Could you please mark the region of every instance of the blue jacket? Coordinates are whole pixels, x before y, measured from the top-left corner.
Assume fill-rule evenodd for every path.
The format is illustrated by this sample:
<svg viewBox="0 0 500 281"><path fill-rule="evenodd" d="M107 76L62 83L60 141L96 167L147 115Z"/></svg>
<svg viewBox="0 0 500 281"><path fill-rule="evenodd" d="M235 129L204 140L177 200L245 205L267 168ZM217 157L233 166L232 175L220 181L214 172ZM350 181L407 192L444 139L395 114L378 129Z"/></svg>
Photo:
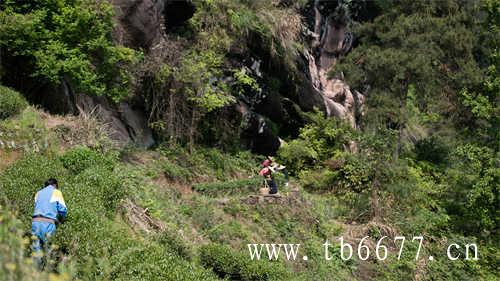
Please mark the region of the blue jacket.
<svg viewBox="0 0 500 281"><path fill-rule="evenodd" d="M58 215L65 219L67 212L67 208L64 201L61 191L57 189L53 186L49 185L36 193L35 200L35 207L34 211L33 216L41 216L53 219L57 221Z"/></svg>

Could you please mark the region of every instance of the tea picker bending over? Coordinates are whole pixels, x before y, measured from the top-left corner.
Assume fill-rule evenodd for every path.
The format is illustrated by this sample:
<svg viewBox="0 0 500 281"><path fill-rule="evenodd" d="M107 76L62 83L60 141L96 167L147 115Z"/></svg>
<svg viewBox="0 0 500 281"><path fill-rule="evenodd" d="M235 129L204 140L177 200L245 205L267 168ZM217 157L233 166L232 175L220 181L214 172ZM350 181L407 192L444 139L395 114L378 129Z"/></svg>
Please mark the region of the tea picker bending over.
<svg viewBox="0 0 500 281"><path fill-rule="evenodd" d="M44 187L35 194L35 203L34 212L32 218L32 228L31 230L33 239L32 248L36 265L41 269L43 268L42 255L43 257L42 249L48 249L48 239L55 234L56 228L56 223L63 223L67 215L67 208L62 193L58 188L58 183L56 179L50 178L45 182Z"/></svg>

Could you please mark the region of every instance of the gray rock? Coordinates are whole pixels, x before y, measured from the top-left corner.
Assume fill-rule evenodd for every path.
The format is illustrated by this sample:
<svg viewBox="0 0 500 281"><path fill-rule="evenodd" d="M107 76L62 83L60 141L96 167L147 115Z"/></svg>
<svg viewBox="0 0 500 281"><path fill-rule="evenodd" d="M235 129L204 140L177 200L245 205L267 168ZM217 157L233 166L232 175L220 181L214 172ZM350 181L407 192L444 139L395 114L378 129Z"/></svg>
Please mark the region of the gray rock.
<svg viewBox="0 0 500 281"><path fill-rule="evenodd" d="M309 14L314 17L313 29L308 32L317 36L310 36L310 51L306 50L303 56L308 66L308 70L300 98L299 103L304 110L310 110L310 106L316 106L324 111L327 116L333 116L347 120L353 128L357 127L356 120L362 113L362 105L364 101L364 97L358 92L352 93L349 86L343 81L343 77L333 79L328 77L328 72L336 62L339 56L345 55L350 49L352 45L353 35L347 31L345 23L341 20L335 18L333 14L335 3L322 1L315 1ZM324 106L318 106L321 102Z"/></svg>
<svg viewBox="0 0 500 281"><path fill-rule="evenodd" d="M119 110L122 122L127 126L129 137L137 144L144 147L151 147L155 142L152 132L148 125L147 119L143 112L139 110L135 110L131 108L129 104L125 103L120 103L118 110Z"/></svg>
<svg viewBox="0 0 500 281"><path fill-rule="evenodd" d="M165 0L154 1L156 0L115 0L111 2L115 8L115 12L119 22L119 24L115 33L115 40L126 46L136 48L143 48L147 49L152 46L155 42L161 38L161 14Z"/></svg>
<svg viewBox="0 0 500 281"><path fill-rule="evenodd" d="M151 129L148 126L147 119L142 111L136 109L132 109L128 103L123 102L117 105L102 97L85 95L81 94L76 98L76 106L81 110L95 114L97 118L107 125L110 129L110 137L115 141L123 145L131 143L144 147L150 147L155 143Z"/></svg>
<svg viewBox="0 0 500 281"><path fill-rule="evenodd" d="M188 0L113 0L112 3L115 8L115 12L119 23L116 29L114 36L115 40L126 46L134 48L142 48L147 51L153 46L160 42L164 34L165 30L182 24L192 17L195 11L195 6L192 1Z"/></svg>

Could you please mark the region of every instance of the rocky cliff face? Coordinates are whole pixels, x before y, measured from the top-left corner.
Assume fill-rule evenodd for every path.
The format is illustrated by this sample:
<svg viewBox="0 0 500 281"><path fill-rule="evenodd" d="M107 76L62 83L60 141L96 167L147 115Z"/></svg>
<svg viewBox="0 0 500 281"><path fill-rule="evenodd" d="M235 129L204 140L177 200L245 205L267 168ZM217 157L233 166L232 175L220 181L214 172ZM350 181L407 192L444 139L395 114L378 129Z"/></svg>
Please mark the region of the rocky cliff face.
<svg viewBox="0 0 500 281"><path fill-rule="evenodd" d="M317 92L315 95L319 95L324 105L324 111L329 118L333 116L347 120L353 128L357 128L357 119L362 112L362 107L364 100L364 96L357 91L351 91L350 87L343 81L343 77L338 77L328 78L328 72L336 62L340 56L344 55L351 49L353 41L353 34L347 30L347 24L343 14L339 5L336 1L325 1L315 0L310 3L309 12L309 20L314 22L307 31L307 35L309 38L309 49L304 51L304 56L308 63L308 81L311 85L313 90Z"/></svg>
<svg viewBox="0 0 500 281"><path fill-rule="evenodd" d="M354 35L348 31L348 21L345 9L341 5L341 1L311 0L303 12L303 23L305 27L301 37L306 47L296 60L298 79L292 83L300 84L294 89L294 85L282 87L278 94L267 91L268 87L264 81L265 76L272 76L284 81L288 75L277 75L276 72L284 71L268 67L261 70L261 64L266 63L269 58L254 46L254 55L239 54L241 61L229 62L235 67L242 67L261 84L262 92L248 94L235 106L235 110L241 113L244 123L242 137L249 148L258 153L271 154L279 148L281 140L271 129L266 119L278 124L293 134L301 124L300 115L296 110L309 111L316 107L324 112L326 116L345 119L353 128L357 127L358 120L361 115L364 96L357 91L352 91L349 86L343 81L343 77L328 77L328 72L338 59L351 49ZM162 41L167 40L165 36L170 29L182 24L194 14L196 7L191 1L151 0L137 0L133 1L115 0L119 25L116 40L130 47L136 48L140 47L154 54L154 50Z"/></svg>
<svg viewBox="0 0 500 281"><path fill-rule="evenodd" d="M242 116L241 136L245 144L256 153L272 154L279 148L281 141L278 135L294 136L303 122L300 111L310 111L316 108L324 112L326 116L346 119L354 129L362 112L363 95L356 91L352 91L341 77L328 78L328 72L338 59L350 50L354 37L348 30L346 16L340 6L340 1L311 0L303 12L303 30L299 38L304 48L295 59L297 71L292 75L281 63L273 60L261 47L259 42L248 42L250 51L232 50L227 63L234 69L245 69L247 73L257 80L262 90L257 93L246 93L232 109ZM46 85L39 89L26 91L33 93L31 100L54 113L71 113L78 114L79 110L91 111L112 128L115 140L124 143L132 142L147 147L154 144L153 134L148 125L148 108L138 96L127 101L116 104L103 97L96 97L74 92L70 83L63 79L59 86ZM196 7L191 0L113 0L117 25L113 35L116 42L127 47L143 50L153 64L163 63L164 57L158 60L152 59L160 48L170 48L168 32L190 19L196 11ZM281 85L278 89L270 90L269 77L279 81ZM280 127L277 133L276 124ZM296 78L290 80L291 75Z"/></svg>
<svg viewBox="0 0 500 281"><path fill-rule="evenodd" d="M351 90L342 77L328 77L328 73L340 57L346 55L352 47L354 36L349 30L348 25L349 17L346 13L346 7L342 5L342 1L311 0L302 12L304 28L301 37L305 47L296 59L297 75L297 81L291 82L286 82L286 75L279 75L280 69L268 69L264 74L260 67L261 63L266 61L266 57L252 58L247 65L248 72L254 77L273 76L286 83L298 83L283 87L278 97L264 91L253 95L242 102L246 105L243 110L239 110L249 119L254 121L249 124L260 124L246 129L246 135L253 137L256 143L265 144L268 150L274 151L278 148L281 141L278 137L268 132L268 125L262 115L267 117L276 123L289 127L300 126L301 120L290 121L290 118L300 119L300 115L296 109L297 105L302 111L310 111L316 108L324 112L327 117L341 118L347 121L353 128L357 128L359 120L363 113L364 96L360 92Z"/></svg>

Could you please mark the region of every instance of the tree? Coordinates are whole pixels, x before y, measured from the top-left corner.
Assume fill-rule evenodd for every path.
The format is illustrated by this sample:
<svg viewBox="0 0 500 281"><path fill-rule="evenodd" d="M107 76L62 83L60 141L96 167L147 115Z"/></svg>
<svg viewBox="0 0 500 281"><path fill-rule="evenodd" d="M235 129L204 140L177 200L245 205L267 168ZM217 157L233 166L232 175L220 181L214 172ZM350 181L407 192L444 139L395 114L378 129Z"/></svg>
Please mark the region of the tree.
<svg viewBox="0 0 500 281"><path fill-rule="evenodd" d="M131 49L115 45L112 41L111 34L113 27L113 7L107 1L72 0L14 1L8 0L0 3L0 46L3 64L10 64L4 67L11 70L10 76L2 78L17 81L24 75L28 75L37 79L41 84L48 83L58 84L63 79L68 79L78 92L100 95L105 95L118 100L130 94L131 78L130 67L140 59L139 53ZM29 72L14 72L20 65L25 65ZM21 77L10 77L20 75Z"/></svg>
<svg viewBox="0 0 500 281"><path fill-rule="evenodd" d="M351 87L363 90L367 95L367 116L364 120L364 126L377 126L381 124L386 127L402 131L408 123L408 112L405 106L410 88L413 87L418 108L425 113L438 113L442 116L452 116L457 106L457 98L459 91L465 87L476 84L481 79L481 70L474 56L477 46L477 38L473 31L473 20L477 12L477 7L472 3L462 4L457 1L398 1L388 7L383 7L384 11L372 21L362 22L354 24L354 32L358 38L359 45L331 70L331 75L343 72Z"/></svg>

